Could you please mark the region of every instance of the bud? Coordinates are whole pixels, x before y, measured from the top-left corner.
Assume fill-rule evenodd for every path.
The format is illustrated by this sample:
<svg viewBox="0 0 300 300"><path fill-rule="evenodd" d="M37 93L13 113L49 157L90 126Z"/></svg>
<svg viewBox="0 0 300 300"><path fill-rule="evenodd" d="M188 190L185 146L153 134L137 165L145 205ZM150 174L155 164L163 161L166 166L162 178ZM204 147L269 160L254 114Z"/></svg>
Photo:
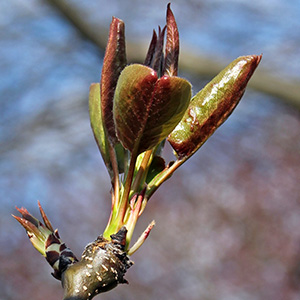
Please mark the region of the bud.
<svg viewBox="0 0 300 300"><path fill-rule="evenodd" d="M43 225L39 220L34 217L24 208L15 208L20 212L22 217L13 216L25 229L31 242L36 249L43 255L54 270L52 274L56 279L60 280L62 274L67 268L69 266L77 262L78 260L70 249L66 247L65 243L61 240L57 230L53 230L53 228L50 222L41 206L39 202L38 203L39 207L44 223Z"/></svg>
<svg viewBox="0 0 300 300"><path fill-rule="evenodd" d="M247 84L253 73L261 60L261 56L253 55L239 57L233 61L211 81L197 94L192 99L188 108L180 122L168 137L168 140L176 152L180 159L187 159L199 149L203 144L214 132L229 116L239 102L243 95Z"/></svg>
<svg viewBox="0 0 300 300"><path fill-rule="evenodd" d="M191 95L191 84L186 80L178 77L165 75L159 79L157 73L151 68L137 64L133 64L125 68L120 75L115 92L113 111L114 118L117 135L123 146L131 151L135 150L139 153L152 148L159 143L169 135L181 119L190 101Z"/></svg>
<svg viewBox="0 0 300 300"><path fill-rule="evenodd" d="M165 55L164 70L164 74L168 74L170 76L177 76L178 69L179 47L179 35L177 26L174 15L170 8L170 2L167 7L167 14L166 18L167 26L167 35L166 40Z"/></svg>

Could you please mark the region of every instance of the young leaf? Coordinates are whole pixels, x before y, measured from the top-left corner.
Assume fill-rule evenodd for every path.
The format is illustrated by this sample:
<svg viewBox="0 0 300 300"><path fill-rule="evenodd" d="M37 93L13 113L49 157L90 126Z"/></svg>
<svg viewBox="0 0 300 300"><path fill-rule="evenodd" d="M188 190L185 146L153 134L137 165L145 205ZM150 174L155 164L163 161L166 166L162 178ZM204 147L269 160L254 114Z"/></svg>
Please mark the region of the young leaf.
<svg viewBox="0 0 300 300"><path fill-rule="evenodd" d="M91 126L94 134L95 139L101 154L104 162L111 177L113 177L113 170L110 157L109 150L109 142L107 138L107 134L104 127L101 109L100 90L100 83L94 83L90 86L89 105L89 109ZM127 155L126 151L123 146L119 142L114 145L114 150L116 155L119 173L124 173L124 162L126 161L125 156Z"/></svg>
<svg viewBox="0 0 300 300"><path fill-rule="evenodd" d="M191 95L191 84L183 78L164 76L158 79L155 71L148 67L137 64L133 64L124 69L119 78L116 89L113 109L114 119L118 137L124 147L131 151L135 150L139 153L152 148L168 136L168 135L175 127L181 119L188 105Z"/></svg>
<svg viewBox="0 0 300 300"><path fill-rule="evenodd" d="M203 144L228 117L232 112L240 100L244 93L247 83L261 60L261 56L253 55L239 57L233 61L199 92L193 98L184 116L181 121L169 136L168 140L176 152L180 159L187 159L199 149Z"/></svg>
<svg viewBox="0 0 300 300"><path fill-rule="evenodd" d="M123 21L114 17L113 18L110 27L109 38L107 46L103 63L102 73L101 80L101 105L103 120L104 125L108 135L109 139L113 144L117 142L112 112L113 106L113 101L114 93L118 78L121 72L126 65L125 37L125 27Z"/></svg>
<svg viewBox="0 0 300 300"><path fill-rule="evenodd" d="M178 65L179 49L179 35L177 26L174 15L173 14L170 8L170 2L167 7L167 17L166 15L167 29L166 43L165 52L165 59L164 74L166 74L170 76L177 76Z"/></svg>
<svg viewBox="0 0 300 300"><path fill-rule="evenodd" d="M89 104L89 110L91 126L94 134L95 139L101 154L104 162L107 168L110 175L113 176L113 172L110 161L109 149L107 136L104 127L101 109L100 92L100 83L94 83L90 85Z"/></svg>
<svg viewBox="0 0 300 300"><path fill-rule="evenodd" d="M159 75L160 77L162 73L163 55L164 38L165 34L166 26L161 29L159 25L158 39L156 44L155 51L153 56L153 60L151 66Z"/></svg>
<svg viewBox="0 0 300 300"><path fill-rule="evenodd" d="M150 68L153 59L157 42L157 35L155 31L154 29L152 37L148 50L144 63L145 66L149 66Z"/></svg>

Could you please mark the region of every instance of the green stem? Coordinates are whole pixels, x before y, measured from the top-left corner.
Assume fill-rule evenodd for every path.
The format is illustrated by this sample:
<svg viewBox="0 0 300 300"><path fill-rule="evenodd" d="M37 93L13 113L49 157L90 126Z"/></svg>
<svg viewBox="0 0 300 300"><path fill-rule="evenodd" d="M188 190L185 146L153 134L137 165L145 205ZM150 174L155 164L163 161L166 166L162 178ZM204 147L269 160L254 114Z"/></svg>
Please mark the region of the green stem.
<svg viewBox="0 0 300 300"><path fill-rule="evenodd" d="M116 153L113 146L109 143L108 146L109 155L113 171L113 177L112 181L113 191L111 197L111 210L109 220L108 220L106 228L108 228L114 216L115 210L118 204L119 199L120 187L120 183L118 165L116 154Z"/></svg>
<svg viewBox="0 0 300 300"><path fill-rule="evenodd" d="M145 153L138 171L135 177L132 187L133 191L135 191L137 192L142 180L145 180L147 174L146 170L149 165L149 161L153 152L153 149L149 150L148 149Z"/></svg>
<svg viewBox="0 0 300 300"><path fill-rule="evenodd" d="M135 167L136 162L138 154L137 149L134 149L132 153L131 152L131 157L129 166L127 174L123 193L121 197L121 200L119 204L118 213L118 223L120 227L123 225L123 222L126 211L132 183Z"/></svg>
<svg viewBox="0 0 300 300"><path fill-rule="evenodd" d="M167 180L179 166L181 166L186 160L186 158L184 158L176 161L169 167L166 168L159 174L148 184L148 188L146 192L146 198L148 201L153 194L163 182Z"/></svg>
<svg viewBox="0 0 300 300"><path fill-rule="evenodd" d="M114 193L112 197L112 204L113 206L118 205L119 197L119 175L118 164L115 150L111 144L109 144L109 153L113 170L114 175L113 182Z"/></svg>
<svg viewBox="0 0 300 300"><path fill-rule="evenodd" d="M107 238L109 239L110 235L111 228L111 224L115 218L116 210L119 200L120 187L119 176L118 165L115 151L113 146L109 143L109 154L113 171L113 177L112 182L113 188L111 204L111 211L109 219L105 230L104 231L103 235Z"/></svg>

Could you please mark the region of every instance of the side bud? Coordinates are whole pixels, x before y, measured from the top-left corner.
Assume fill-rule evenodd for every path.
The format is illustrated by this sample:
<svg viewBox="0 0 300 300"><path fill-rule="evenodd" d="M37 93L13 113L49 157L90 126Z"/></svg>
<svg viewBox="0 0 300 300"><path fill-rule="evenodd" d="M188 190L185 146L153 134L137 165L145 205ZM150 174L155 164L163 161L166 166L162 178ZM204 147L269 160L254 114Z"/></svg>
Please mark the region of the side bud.
<svg viewBox="0 0 300 300"><path fill-rule="evenodd" d="M13 216L25 229L30 240L34 247L43 255L54 270L52 274L56 279L61 280L62 273L66 270L68 266L73 264L78 261L73 253L65 244L60 238L57 230L53 230L53 228L50 222L41 206L38 201L39 208L44 222L44 224L34 217L24 208L16 208L22 216L22 217Z"/></svg>

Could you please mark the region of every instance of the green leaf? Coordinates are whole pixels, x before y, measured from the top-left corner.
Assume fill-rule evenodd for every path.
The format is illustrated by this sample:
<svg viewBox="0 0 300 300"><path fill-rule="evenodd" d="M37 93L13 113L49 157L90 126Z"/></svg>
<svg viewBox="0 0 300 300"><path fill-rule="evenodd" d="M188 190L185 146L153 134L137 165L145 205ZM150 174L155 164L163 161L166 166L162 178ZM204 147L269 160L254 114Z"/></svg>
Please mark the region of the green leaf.
<svg viewBox="0 0 300 300"><path fill-rule="evenodd" d="M123 146L132 152L134 150L140 153L152 148L166 138L175 127L181 119L189 103L191 95L191 85L187 80L177 77L164 76L158 79L157 74L154 70L143 65L133 64L125 68L121 74L118 81L115 93L113 112L117 135Z"/></svg>
<svg viewBox="0 0 300 300"><path fill-rule="evenodd" d="M112 179L113 176L113 169L111 163L109 152L109 143L106 132L104 128L103 120L102 116L100 94L100 83L94 83L90 86L89 105L89 109L91 126L94 134L95 139L101 154L104 162ZM116 155L118 166L119 173L124 173L125 166L124 165L127 159L126 157L128 153L119 142L114 145L114 150Z"/></svg>
<svg viewBox="0 0 300 300"><path fill-rule="evenodd" d="M110 27L109 37L104 58L101 79L101 106L104 126L106 130L109 139L114 145L117 141L114 125L112 109L113 109L113 99L115 90L119 75L126 65L125 36L125 26L123 21L117 18L113 17Z"/></svg>
<svg viewBox="0 0 300 300"><path fill-rule="evenodd" d="M105 131L102 116L101 110L100 91L100 83L94 83L90 85L89 102L89 110L91 126L94 134L95 139L101 154L104 162L107 168L110 175L112 176L113 172L110 161L109 149L107 135Z"/></svg>
<svg viewBox="0 0 300 300"><path fill-rule="evenodd" d="M240 100L244 93L247 83L261 60L261 56L253 55L239 57L235 60L222 71L197 94L193 98L184 116L181 121L169 136L168 140L176 152L180 159L187 159L199 149L203 144L228 117L232 112Z"/></svg>

